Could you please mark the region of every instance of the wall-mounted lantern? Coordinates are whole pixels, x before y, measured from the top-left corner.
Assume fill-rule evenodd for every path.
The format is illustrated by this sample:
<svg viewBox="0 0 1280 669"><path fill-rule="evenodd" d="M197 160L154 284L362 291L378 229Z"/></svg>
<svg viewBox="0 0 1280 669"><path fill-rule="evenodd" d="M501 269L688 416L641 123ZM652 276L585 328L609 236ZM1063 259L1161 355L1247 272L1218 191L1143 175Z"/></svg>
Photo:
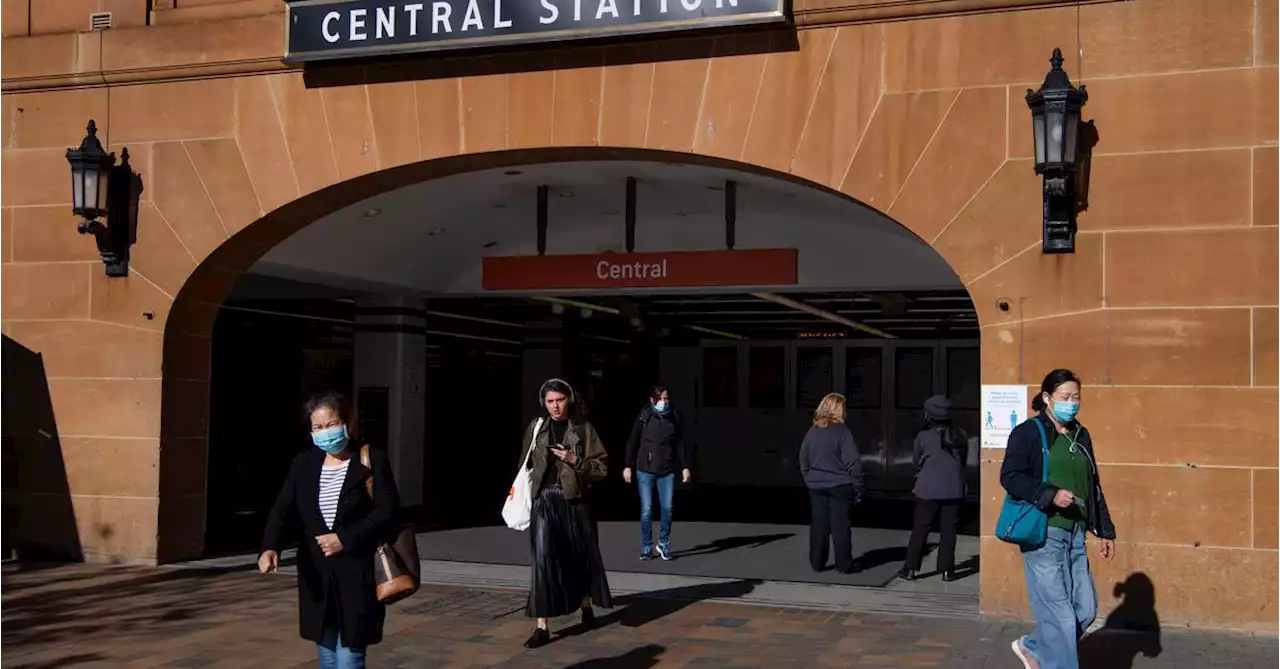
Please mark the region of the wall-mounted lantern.
<svg viewBox="0 0 1280 669"><path fill-rule="evenodd" d="M1035 149L1035 172L1043 176L1043 231L1042 252L1047 253L1073 253L1075 249L1077 190L1076 180L1081 148L1081 110L1088 98L1085 86L1075 88L1062 68L1063 58L1060 48L1055 48L1050 61L1052 66L1041 87L1034 91L1027 89L1026 100L1031 111Z"/></svg>
<svg viewBox="0 0 1280 669"><path fill-rule="evenodd" d="M89 120L87 134L78 149L67 149L66 157L71 169L73 213L83 218L78 227L78 233L94 235L108 277L128 276L129 250L136 237L137 197L140 193L140 181L131 169L127 147L123 150L121 163L116 166L115 153L106 153L96 135L96 122ZM106 223L99 221L99 217L106 217Z"/></svg>

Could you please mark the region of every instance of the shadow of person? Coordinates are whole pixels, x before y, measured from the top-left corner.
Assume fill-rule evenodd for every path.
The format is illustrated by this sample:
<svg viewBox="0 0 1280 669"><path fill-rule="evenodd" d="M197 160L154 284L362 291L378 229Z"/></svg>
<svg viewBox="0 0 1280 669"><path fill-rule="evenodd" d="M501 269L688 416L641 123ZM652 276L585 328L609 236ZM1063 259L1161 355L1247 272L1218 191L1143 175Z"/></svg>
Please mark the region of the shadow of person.
<svg viewBox="0 0 1280 669"><path fill-rule="evenodd" d="M854 566L856 570L861 571L869 570L886 564L903 562L907 554L907 546L892 546L872 549L856 556L854 560ZM926 544L924 554L927 555L937 544Z"/></svg>
<svg viewBox="0 0 1280 669"><path fill-rule="evenodd" d="M762 581L754 579L744 579L719 583L703 584L664 589L626 595L615 598L615 608L613 612L597 619L595 629L601 629L616 624L626 627L639 627L677 612L696 602L713 599L726 599L742 597L752 592ZM577 636L591 631L580 624L564 631L561 636Z"/></svg>
<svg viewBox="0 0 1280 669"><path fill-rule="evenodd" d="M774 534L725 538L712 541L684 550L675 552L673 557L678 558L713 554L740 548L757 548L778 541L793 537L795 533L778 533Z"/></svg>
<svg viewBox="0 0 1280 669"><path fill-rule="evenodd" d="M1102 628L1086 635L1079 642L1079 665L1093 669L1131 669L1137 656L1141 654L1149 658L1158 657L1162 651L1159 620L1155 608L1155 588L1149 577L1143 573L1139 572L1130 575L1124 582L1115 584L1112 596L1123 597L1123 601L1107 618Z"/></svg>
<svg viewBox="0 0 1280 669"><path fill-rule="evenodd" d="M604 658L590 659L567 666L566 669L647 669L659 665L658 657L665 651L665 647L654 644L650 644L633 649L621 655Z"/></svg>
<svg viewBox="0 0 1280 669"><path fill-rule="evenodd" d="M980 556L975 555L955 565L955 580L961 580L976 575L980 572ZM922 579L941 575L941 571L936 569L928 573L917 575Z"/></svg>

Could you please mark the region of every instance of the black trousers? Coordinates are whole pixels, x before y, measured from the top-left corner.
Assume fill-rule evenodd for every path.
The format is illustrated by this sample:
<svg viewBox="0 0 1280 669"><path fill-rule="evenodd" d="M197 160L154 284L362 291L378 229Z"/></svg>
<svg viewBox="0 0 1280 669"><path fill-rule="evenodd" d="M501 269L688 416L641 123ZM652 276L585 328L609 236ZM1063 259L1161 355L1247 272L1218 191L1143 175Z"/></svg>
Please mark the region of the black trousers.
<svg viewBox="0 0 1280 669"><path fill-rule="evenodd" d="M852 484L827 488L809 488L811 511L810 538L810 565L816 572L825 569L830 545L834 550L836 570L849 573L853 568L850 525L850 510L855 498L855 490Z"/></svg>
<svg viewBox="0 0 1280 669"><path fill-rule="evenodd" d="M958 521L961 500L929 500L917 499L915 508L913 527L904 568L917 571L921 568L925 543L935 517L939 517L940 543L938 549L937 567L940 572L953 571L955 567L955 551Z"/></svg>

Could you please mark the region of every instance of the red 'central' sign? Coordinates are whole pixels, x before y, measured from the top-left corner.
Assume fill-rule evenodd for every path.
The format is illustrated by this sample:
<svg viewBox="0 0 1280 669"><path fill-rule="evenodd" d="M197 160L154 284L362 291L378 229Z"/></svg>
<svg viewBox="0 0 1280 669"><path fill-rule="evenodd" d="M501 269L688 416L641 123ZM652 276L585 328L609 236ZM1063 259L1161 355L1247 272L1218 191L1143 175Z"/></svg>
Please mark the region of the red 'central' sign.
<svg viewBox="0 0 1280 669"><path fill-rule="evenodd" d="M753 249L747 250L689 251L531 256L484 257L482 285L485 290L522 290L681 287L793 285L797 282L798 254L797 249Z"/></svg>

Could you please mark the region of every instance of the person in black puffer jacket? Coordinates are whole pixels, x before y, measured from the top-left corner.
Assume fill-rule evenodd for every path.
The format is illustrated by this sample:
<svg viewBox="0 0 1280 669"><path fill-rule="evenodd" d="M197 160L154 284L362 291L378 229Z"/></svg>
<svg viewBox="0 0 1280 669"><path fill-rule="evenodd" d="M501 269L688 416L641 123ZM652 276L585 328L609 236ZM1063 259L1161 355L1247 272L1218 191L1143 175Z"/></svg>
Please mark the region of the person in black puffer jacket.
<svg viewBox="0 0 1280 669"><path fill-rule="evenodd" d="M691 461L679 416L671 406L669 389L661 385L651 388L650 403L640 411L627 442L623 476L626 483L637 482L640 499L641 546L640 560L647 560L653 558L652 523L653 488L657 486L660 508L660 533L656 548L657 556L664 560L671 560L670 542L675 472L680 470L682 482L687 483L691 480Z"/></svg>

